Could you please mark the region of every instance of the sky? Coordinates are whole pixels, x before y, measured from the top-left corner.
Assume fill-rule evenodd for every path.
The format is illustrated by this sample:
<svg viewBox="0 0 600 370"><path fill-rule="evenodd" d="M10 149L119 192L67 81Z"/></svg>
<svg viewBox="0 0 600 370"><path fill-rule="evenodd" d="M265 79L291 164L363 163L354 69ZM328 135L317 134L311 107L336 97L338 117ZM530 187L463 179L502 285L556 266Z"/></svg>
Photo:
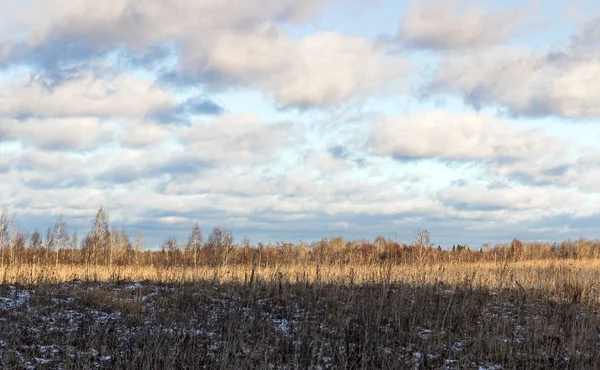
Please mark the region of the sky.
<svg viewBox="0 0 600 370"><path fill-rule="evenodd" d="M340 235L348 239L372 239L379 235L401 242L412 242L416 228L429 230L433 242L445 247L460 243L476 247L513 240L555 240L600 237L600 7L599 2L546 0L516 1L285 0L0 0L0 207L17 214L21 228L46 230L61 214L71 229L85 234L100 205L108 211L113 226L142 233L151 249L170 236L183 241L197 222L206 236L214 226L228 226L239 240L248 236L252 242L311 241Z"/></svg>

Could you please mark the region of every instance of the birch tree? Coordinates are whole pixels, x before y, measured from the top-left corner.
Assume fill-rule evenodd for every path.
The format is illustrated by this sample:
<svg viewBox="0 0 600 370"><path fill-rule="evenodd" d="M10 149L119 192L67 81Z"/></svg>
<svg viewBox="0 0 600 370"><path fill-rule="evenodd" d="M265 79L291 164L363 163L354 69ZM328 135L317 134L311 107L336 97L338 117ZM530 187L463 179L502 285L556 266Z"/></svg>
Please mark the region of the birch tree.
<svg viewBox="0 0 600 370"><path fill-rule="evenodd" d="M186 244L186 252L190 253L192 254L194 269L197 270L200 249L202 245L203 238L200 227L197 222L193 228Z"/></svg>
<svg viewBox="0 0 600 370"><path fill-rule="evenodd" d="M50 246L52 251L56 253L55 256L55 265L58 265L59 260L59 256L60 250L63 250L70 246L70 237L68 232L66 223L64 221L62 216L59 216L55 224L52 234L52 238Z"/></svg>

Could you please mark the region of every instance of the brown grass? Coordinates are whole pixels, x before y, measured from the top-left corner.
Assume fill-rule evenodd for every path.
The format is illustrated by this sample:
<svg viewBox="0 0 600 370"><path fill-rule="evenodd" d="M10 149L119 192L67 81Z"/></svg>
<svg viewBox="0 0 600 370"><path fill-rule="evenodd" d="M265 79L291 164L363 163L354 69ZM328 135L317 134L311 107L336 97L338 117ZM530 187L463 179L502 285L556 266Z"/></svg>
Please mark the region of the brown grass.
<svg viewBox="0 0 600 370"><path fill-rule="evenodd" d="M391 284L400 283L414 286L440 284L452 287L467 285L471 288L495 290L516 289L524 293L535 294L537 298L554 299L564 299L566 292L574 289L580 291L579 299L591 304L600 302L600 260L592 259L578 260L554 259L517 262L504 261L500 263L488 262L428 264L419 265L382 263L378 265L320 265L316 264L282 265L274 265L267 267L259 267L250 265L206 266L196 269L188 267L122 266L109 267L105 266L95 266L63 265L51 266L28 264L13 266L0 266L0 274L3 284L34 286L41 284L54 284L78 280L98 282L111 282L124 280L135 281L149 281L180 284L207 281L217 284L233 283L247 285L255 281L262 281L266 283L296 283L354 285Z"/></svg>
<svg viewBox="0 0 600 370"><path fill-rule="evenodd" d="M193 268L187 267L118 266L22 265L0 267L0 274L4 282L0 287L0 366L7 368L128 368L151 369L176 368L366 368L437 368L594 368L599 366L600 327L599 302L600 260L551 259L547 260L433 264L323 265L316 264L256 266L244 265Z"/></svg>

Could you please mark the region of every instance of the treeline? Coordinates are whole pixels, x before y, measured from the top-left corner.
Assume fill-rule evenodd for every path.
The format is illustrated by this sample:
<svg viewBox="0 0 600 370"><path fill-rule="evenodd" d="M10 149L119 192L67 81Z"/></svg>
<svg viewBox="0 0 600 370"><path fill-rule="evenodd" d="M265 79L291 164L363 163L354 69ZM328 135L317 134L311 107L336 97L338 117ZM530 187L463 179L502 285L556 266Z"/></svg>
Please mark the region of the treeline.
<svg viewBox="0 0 600 370"><path fill-rule="evenodd" d="M232 230L226 227L214 227L207 238L203 237L202 231L198 224L193 226L187 240L179 241L175 238L167 238L158 250L147 250L142 235L138 233L132 241L125 229L111 228L107 211L100 208L91 223L90 231L80 238L76 232L69 234L62 216L42 234L36 229L31 233L19 227L16 216L9 217L6 208L0 214L0 266L27 264L59 265L64 264L115 266L184 266L191 267L237 265L242 264L266 267L281 264L313 264L350 265L391 263L396 264L421 264L488 261L493 262L544 259L579 259L600 258L600 241L581 239L551 243L543 242L522 242L516 239L510 243L472 248L466 245L457 245L448 250L433 246L428 230L416 230L414 241L407 244L379 236L372 241L362 240L345 240L341 237L333 237L308 244L303 242L295 243L258 244L254 246L247 237L240 244L235 244Z"/></svg>

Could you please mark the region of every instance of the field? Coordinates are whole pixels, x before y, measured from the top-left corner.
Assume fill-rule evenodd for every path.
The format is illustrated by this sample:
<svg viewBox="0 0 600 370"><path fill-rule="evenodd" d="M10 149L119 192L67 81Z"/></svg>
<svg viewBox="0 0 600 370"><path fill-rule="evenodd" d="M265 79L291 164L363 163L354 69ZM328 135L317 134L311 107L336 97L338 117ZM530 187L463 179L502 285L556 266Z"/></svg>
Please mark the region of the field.
<svg viewBox="0 0 600 370"><path fill-rule="evenodd" d="M580 239L556 243L519 241L474 249L460 244L447 249L433 246L427 230L416 230L414 242L406 244L378 236L374 241L351 241L338 237L307 243L252 244L246 239L235 245L232 231L216 226L205 241L197 224L183 243L169 237L158 249L147 250L140 234L132 242L124 229L110 229L106 212L101 208L93 221L91 230L80 241L76 233L69 235L61 217L43 237L37 230L31 233L19 228L15 217L9 220L7 211L0 212L0 368L37 369L333 369L549 369L600 368L600 241Z"/></svg>
<svg viewBox="0 0 600 370"><path fill-rule="evenodd" d="M600 259L548 259L517 261L506 260L491 262L391 263L344 265L304 263L263 266L243 265L189 267L49 265L22 264L0 268L4 281L0 289L0 366L4 368L56 369L121 368L158 369L227 368L318 369L351 368L427 369L596 368L600 365L600 317L597 311L600 300Z"/></svg>

